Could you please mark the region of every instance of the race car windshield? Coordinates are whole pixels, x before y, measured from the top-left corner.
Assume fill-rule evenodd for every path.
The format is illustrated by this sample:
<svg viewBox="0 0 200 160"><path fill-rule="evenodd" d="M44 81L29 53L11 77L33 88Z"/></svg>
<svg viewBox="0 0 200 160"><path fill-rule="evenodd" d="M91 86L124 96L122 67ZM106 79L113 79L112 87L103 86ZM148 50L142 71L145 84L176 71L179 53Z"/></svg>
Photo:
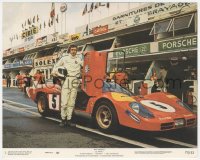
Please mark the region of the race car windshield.
<svg viewBox="0 0 200 160"><path fill-rule="evenodd" d="M121 93L125 94L129 96L133 96L134 94L131 92L122 87L118 84L113 82L105 82L104 80L103 91L104 92L114 92Z"/></svg>
<svg viewBox="0 0 200 160"><path fill-rule="evenodd" d="M107 63L107 67L106 72L109 73L115 73L119 71L123 70L124 66L124 60L123 56L124 58L124 53L119 51L115 51L117 52L112 52L108 53Z"/></svg>

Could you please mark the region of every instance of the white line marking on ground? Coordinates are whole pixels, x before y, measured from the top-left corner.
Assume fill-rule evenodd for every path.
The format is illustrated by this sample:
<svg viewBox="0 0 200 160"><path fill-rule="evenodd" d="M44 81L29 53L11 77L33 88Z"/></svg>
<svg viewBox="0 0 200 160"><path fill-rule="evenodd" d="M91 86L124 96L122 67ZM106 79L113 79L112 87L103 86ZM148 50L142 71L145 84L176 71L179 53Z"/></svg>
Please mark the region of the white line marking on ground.
<svg viewBox="0 0 200 160"><path fill-rule="evenodd" d="M36 107L29 105L23 104L9 100L3 99L4 102L9 103L16 105L20 105L24 107L32 108L36 108Z"/></svg>
<svg viewBox="0 0 200 160"><path fill-rule="evenodd" d="M49 117L44 117L47 119L58 122L59 122L60 124L61 120L55 118Z"/></svg>
<svg viewBox="0 0 200 160"><path fill-rule="evenodd" d="M6 103L3 104L4 108L7 107L8 108L20 110L20 111L29 113L35 115L39 117L40 117L42 116L38 113L30 111L26 109L12 106L9 104L4 104ZM11 111L13 111L12 109Z"/></svg>
<svg viewBox="0 0 200 160"><path fill-rule="evenodd" d="M156 137L156 139L163 141L172 143L177 144L179 145L188 147L193 148L197 148L197 146L190 144L182 142L175 140L170 139L161 137Z"/></svg>
<svg viewBox="0 0 200 160"><path fill-rule="evenodd" d="M109 135L98 131L93 129L78 125L76 125L76 127L81 129L84 130L92 132L100 135L114 139L120 141L128 143L134 145L140 146L144 148L157 148L157 147L143 143L133 140L132 140L125 138L115 135Z"/></svg>
<svg viewBox="0 0 200 160"><path fill-rule="evenodd" d="M139 146L145 148L157 148L154 146L143 143L133 140L132 140L118 136L114 135L109 135L98 131L90 128L78 125L76 125L76 129L77 128L87 131L98 134L99 135L107 137L120 141L130 144ZM30 110L20 108L15 106L15 107L8 104L6 104L7 106L5 107L17 109L21 111L30 113L35 115L39 116L41 115L35 112L29 111ZM60 122L61 120L54 118L49 117L45 117L45 118L53 121Z"/></svg>

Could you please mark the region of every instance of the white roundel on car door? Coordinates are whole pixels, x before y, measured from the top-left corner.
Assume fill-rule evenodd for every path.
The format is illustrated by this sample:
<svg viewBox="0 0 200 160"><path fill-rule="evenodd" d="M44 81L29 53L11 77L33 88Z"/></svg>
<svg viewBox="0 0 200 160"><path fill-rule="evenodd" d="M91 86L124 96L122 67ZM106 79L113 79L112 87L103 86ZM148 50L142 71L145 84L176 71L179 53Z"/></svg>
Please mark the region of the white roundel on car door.
<svg viewBox="0 0 200 160"><path fill-rule="evenodd" d="M146 106L159 111L166 112L175 112L175 109L171 106L165 103L160 102L152 100L141 100L140 103Z"/></svg>

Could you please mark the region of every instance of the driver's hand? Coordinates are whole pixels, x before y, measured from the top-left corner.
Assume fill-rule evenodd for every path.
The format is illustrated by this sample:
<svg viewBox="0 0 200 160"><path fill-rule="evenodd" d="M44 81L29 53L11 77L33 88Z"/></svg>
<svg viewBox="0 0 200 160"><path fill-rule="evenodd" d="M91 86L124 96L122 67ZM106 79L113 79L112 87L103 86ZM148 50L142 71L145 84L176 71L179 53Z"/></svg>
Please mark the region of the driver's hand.
<svg viewBox="0 0 200 160"><path fill-rule="evenodd" d="M58 72L52 72L51 75L55 77L58 76Z"/></svg>

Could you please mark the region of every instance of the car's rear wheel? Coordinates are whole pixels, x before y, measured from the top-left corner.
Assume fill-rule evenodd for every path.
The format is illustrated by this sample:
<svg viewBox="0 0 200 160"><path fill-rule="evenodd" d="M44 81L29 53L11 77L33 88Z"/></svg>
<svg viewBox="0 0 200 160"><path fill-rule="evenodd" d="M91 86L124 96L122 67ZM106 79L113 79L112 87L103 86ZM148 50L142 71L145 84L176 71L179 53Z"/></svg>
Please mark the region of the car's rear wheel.
<svg viewBox="0 0 200 160"><path fill-rule="evenodd" d="M115 110L115 109L111 103L107 102L100 102L97 106L97 107L95 111L95 120L96 124L101 131L108 133L115 132L117 129L119 124L118 121L117 114Z"/></svg>
<svg viewBox="0 0 200 160"><path fill-rule="evenodd" d="M42 94L38 96L37 105L38 111L41 115L45 117L46 116L48 115L49 111L48 105L48 101L45 95Z"/></svg>

